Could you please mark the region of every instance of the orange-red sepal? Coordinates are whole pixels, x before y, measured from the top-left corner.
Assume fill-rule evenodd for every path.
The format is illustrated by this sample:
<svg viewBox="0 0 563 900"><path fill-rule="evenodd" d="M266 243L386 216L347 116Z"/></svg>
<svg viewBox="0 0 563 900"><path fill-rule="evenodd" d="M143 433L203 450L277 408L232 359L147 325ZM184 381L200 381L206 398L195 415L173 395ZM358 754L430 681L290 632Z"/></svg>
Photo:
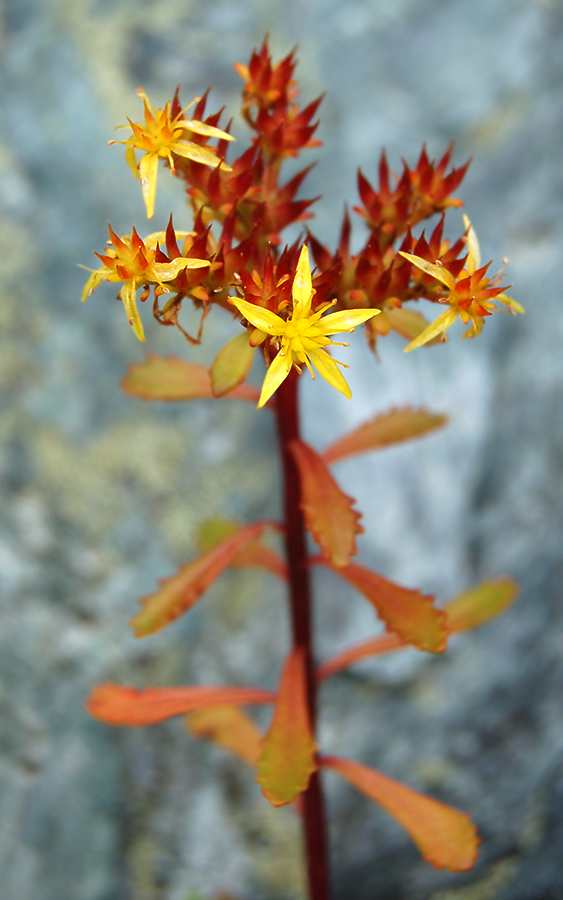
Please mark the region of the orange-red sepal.
<svg viewBox="0 0 563 900"><path fill-rule="evenodd" d="M359 523L361 516L353 507L354 500L343 492L329 471L325 462L310 446L301 441L292 441L290 448L299 470L302 498L301 506L305 517L306 526L319 545L326 559L336 567L345 567L350 562L350 558L357 553L355 537L364 530Z"/></svg>
<svg viewBox="0 0 563 900"><path fill-rule="evenodd" d="M145 362L130 365L122 382L122 387L125 393L146 400L177 401L214 398L210 372L205 366L176 357L163 358L150 354ZM256 403L260 393L250 385L240 384L224 396L228 398L243 400Z"/></svg>
<svg viewBox="0 0 563 900"><path fill-rule="evenodd" d="M294 648L288 657L283 670L277 702L271 726L265 737L259 762L257 779L265 796L274 807L291 803L308 785L310 777L317 767L315 762L316 748L312 732L307 700L305 654L302 648Z"/></svg>
<svg viewBox="0 0 563 900"><path fill-rule="evenodd" d="M371 800L381 806L400 823L416 844L426 861L438 869L445 868L453 872L468 871L475 863L480 841L475 827L467 814L416 791L399 782L355 761L338 757L319 757L319 764L333 769Z"/></svg>
<svg viewBox="0 0 563 900"><path fill-rule="evenodd" d="M432 605L435 599L432 595L423 595L417 590L405 588L364 567L354 564L338 568L318 557L314 562L319 562L327 566L351 584L371 602L389 630L395 633L406 643L412 644L424 651L436 653L443 652L447 644L447 618L445 613Z"/></svg>
<svg viewBox="0 0 563 900"><path fill-rule="evenodd" d="M254 704L273 703L277 697L274 693L253 687L223 686L187 686L163 688L152 687L141 690L112 683L105 683L95 688L91 693L85 706L93 717L112 725L121 726L137 726L154 724L168 718L206 707L225 704Z"/></svg>
<svg viewBox="0 0 563 900"><path fill-rule="evenodd" d="M258 522L246 526L240 529L196 560L180 568L177 574L161 581L161 585L158 591L140 600L142 610L131 622L136 637L143 637L156 632L177 618L193 606L204 592L227 567L231 565L241 551L262 533L266 523Z"/></svg>

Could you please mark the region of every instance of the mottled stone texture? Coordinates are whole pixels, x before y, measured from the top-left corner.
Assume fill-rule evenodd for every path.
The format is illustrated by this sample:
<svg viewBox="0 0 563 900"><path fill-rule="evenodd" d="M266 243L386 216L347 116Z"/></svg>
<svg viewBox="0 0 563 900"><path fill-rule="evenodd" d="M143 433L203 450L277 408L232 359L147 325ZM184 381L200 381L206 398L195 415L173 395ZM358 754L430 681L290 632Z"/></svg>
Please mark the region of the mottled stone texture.
<svg viewBox="0 0 563 900"><path fill-rule="evenodd" d="M298 41L303 95L308 100L327 89L320 134L326 145L311 177L310 196L321 192L316 233L333 243L344 198L355 201L355 167L372 177L382 143L396 169L402 154L413 163L424 139L435 156L456 138L456 161L475 156L462 192L487 258L509 256L514 296L528 307L524 319L496 316L476 342L461 342L455 329L449 344L403 357L398 339L382 342L379 365L355 335L351 405L323 384L304 383L307 436L319 445L368 415L398 403L424 404L452 415L450 430L419 443L340 465L338 475L366 512L360 559L398 580L445 597L489 574L511 573L523 582L521 598L503 619L455 641L445 658L430 659L410 653L359 666L323 688L323 742L329 751L348 753L472 813L484 838L479 865L466 877L437 873L425 865L398 826L330 774L326 779L331 813L335 896L339 900L522 900L563 895L562 767L563 763L563 418L563 303L557 267L562 243L563 8L557 0L306 0L208 0L4 0L2 11L0 334L0 468L2 476L0 515L0 896L6 900L182 900L190 898L302 898L299 828L291 811L268 808L250 774L220 751L187 739L180 721L140 731L112 730L89 720L81 705L90 685L109 678L141 685L223 681L275 684L288 631L282 589L260 574L231 572L188 618L155 637L135 643L127 627L139 597L196 551L197 522L218 513L243 519L276 512L277 477L270 420L241 405L148 406L122 396L117 385L127 361L144 358L109 287L80 308L81 270L105 241L108 218L119 232L145 228L142 203L119 149L105 146L114 126L140 110L133 88L139 83L161 103L179 82L186 102L213 82L215 104L235 103L239 81L232 69L269 30L274 51L284 53ZM319 572L317 617L322 655L376 630L371 609ZM148 323L148 349L207 361L233 329L226 314L210 318L204 348L192 354L179 335ZM185 227L180 187L162 172L154 223L160 228L173 208L178 227Z"/></svg>

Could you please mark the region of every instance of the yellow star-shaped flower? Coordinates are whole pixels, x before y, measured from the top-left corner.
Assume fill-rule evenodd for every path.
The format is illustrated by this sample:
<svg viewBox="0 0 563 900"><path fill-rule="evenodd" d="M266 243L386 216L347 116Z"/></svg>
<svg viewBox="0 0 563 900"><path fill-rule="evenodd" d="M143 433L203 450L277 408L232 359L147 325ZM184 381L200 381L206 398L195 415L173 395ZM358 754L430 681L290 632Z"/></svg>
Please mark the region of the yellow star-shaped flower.
<svg viewBox="0 0 563 900"><path fill-rule="evenodd" d="M110 144L122 143L126 146L126 160L135 177L140 179L148 219L153 217L159 158L167 159L173 174L175 170L174 155L188 159L214 168L220 164L229 171L229 166L216 155L214 148L200 145L185 139L185 131L211 138L232 141L233 137L220 129L200 121L186 118L184 114L199 98L172 117L172 102L166 103L164 109L156 109L142 89L138 88L137 93L144 103L145 124L136 123L128 119L133 135L124 141L109 141ZM145 153L137 166L135 148Z"/></svg>
<svg viewBox="0 0 563 900"><path fill-rule="evenodd" d="M278 348L278 353L269 367L264 381L258 406L262 407L272 396L288 375L293 366L300 371L305 364L315 379L312 365L326 381L350 399L351 391L338 366L343 364L332 359L325 347L337 344L326 335L353 331L356 326L365 322L379 313L379 309L359 309L336 312L321 318L324 311L336 301L323 305L317 312L311 313L311 303L314 292L312 285L311 272L307 247L303 245L292 288L293 306L291 317L285 320L269 310L235 297L228 298L247 321L266 336L270 336Z"/></svg>

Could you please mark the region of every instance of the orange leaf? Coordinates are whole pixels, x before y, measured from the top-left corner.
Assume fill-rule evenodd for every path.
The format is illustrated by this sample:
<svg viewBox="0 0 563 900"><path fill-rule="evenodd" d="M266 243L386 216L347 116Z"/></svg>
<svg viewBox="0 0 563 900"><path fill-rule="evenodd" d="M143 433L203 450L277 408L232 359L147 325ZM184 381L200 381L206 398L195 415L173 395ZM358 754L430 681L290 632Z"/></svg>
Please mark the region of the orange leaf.
<svg viewBox="0 0 563 900"><path fill-rule="evenodd" d="M136 637L142 637L156 632L177 618L193 606L204 592L227 567L231 565L240 551L261 533L266 523L256 522L240 529L196 560L180 568L177 574L160 582L160 590L140 600L142 610L131 622Z"/></svg>
<svg viewBox="0 0 563 900"><path fill-rule="evenodd" d="M125 393L146 400L181 401L213 397L210 373L206 367L177 357L163 358L150 354L145 362L130 365L122 382L122 387ZM244 400L254 403L258 401L259 391L248 385L241 385L229 393L230 398Z"/></svg>
<svg viewBox="0 0 563 900"><path fill-rule="evenodd" d="M347 566L352 555L357 553L355 536L364 530L358 522L362 515L353 509L354 500L343 493L331 474L322 458L310 446L300 441L292 441L290 448L299 470L302 495L302 506L307 528L313 535L324 555L336 567Z"/></svg>
<svg viewBox="0 0 563 900"><path fill-rule="evenodd" d="M136 726L153 724L174 716L190 712L203 707L228 704L258 704L275 702L276 697L274 693L257 688L232 686L186 686L166 688L149 688L142 690L110 683L105 683L95 688L91 693L85 705L92 716L112 725Z"/></svg>
<svg viewBox="0 0 563 900"><path fill-rule="evenodd" d="M371 800L381 806L400 823L417 845L425 860L438 869L446 868L454 872L470 870L475 863L480 842L475 827L467 814L418 792L364 765L348 759L330 756L319 758L319 763L335 770L345 779Z"/></svg>
<svg viewBox="0 0 563 900"><path fill-rule="evenodd" d="M312 733L307 700L305 657L302 648L295 648L288 657L282 674L278 698L271 726L263 741L262 751L258 764L258 780L265 796L273 806L281 806L292 802L308 785L311 774L316 770L315 756L316 748Z"/></svg>
<svg viewBox="0 0 563 900"><path fill-rule="evenodd" d="M356 644L333 656L316 669L316 679L320 681L324 680L364 658L389 652L404 647L404 643L398 635L393 633L385 633Z"/></svg>
<svg viewBox="0 0 563 900"><path fill-rule="evenodd" d="M445 425L449 419L445 415L431 413L424 409L407 408L394 409L375 417L361 425L356 429L336 441L323 452L323 459L328 464L333 463L351 455L377 449L416 438Z"/></svg>
<svg viewBox="0 0 563 900"><path fill-rule="evenodd" d="M277 553L264 543L257 539L248 544L238 555L234 562L234 566L238 568L249 567L258 567L263 568L275 575L282 580L287 580L288 576L287 565L284 559Z"/></svg>
<svg viewBox="0 0 563 900"><path fill-rule="evenodd" d="M248 333L245 331L232 339L220 350L211 367L210 373L213 395L217 397L222 397L244 382L252 364L255 350L249 343Z"/></svg>
<svg viewBox="0 0 563 900"><path fill-rule="evenodd" d="M519 591L518 583L509 578L485 581L474 587L463 592L445 605L444 609L448 617L447 626L452 633L476 628L503 612L515 599Z"/></svg>
<svg viewBox="0 0 563 900"><path fill-rule="evenodd" d="M515 599L519 590L517 583L508 578L486 581L462 593L444 605L443 610L447 616L446 626L449 633L455 633L476 628L503 612ZM385 633L354 645L335 655L317 668L316 677L318 681L322 681L362 659L403 648L406 644L397 634Z"/></svg>
<svg viewBox="0 0 563 900"><path fill-rule="evenodd" d="M410 341L416 338L429 326L430 322L420 313L414 310L403 307L399 309L389 308L385 310L387 316L392 330L399 334L403 337ZM427 342L427 346L444 342L444 337L439 335Z"/></svg>
<svg viewBox="0 0 563 900"><path fill-rule="evenodd" d="M446 614L433 606L434 597L422 594L418 591L402 587L363 567L353 564L338 569L319 557L312 561L326 565L355 587L359 591L374 605L379 616L385 623L388 629L398 635L404 642L413 644L422 650L438 653L445 649L447 642Z"/></svg>
<svg viewBox="0 0 563 900"><path fill-rule="evenodd" d="M230 705L203 708L188 715L187 720L188 730L197 737L211 740L230 751L245 762L254 767L257 763L261 751L262 735L254 720L242 709L238 706Z"/></svg>

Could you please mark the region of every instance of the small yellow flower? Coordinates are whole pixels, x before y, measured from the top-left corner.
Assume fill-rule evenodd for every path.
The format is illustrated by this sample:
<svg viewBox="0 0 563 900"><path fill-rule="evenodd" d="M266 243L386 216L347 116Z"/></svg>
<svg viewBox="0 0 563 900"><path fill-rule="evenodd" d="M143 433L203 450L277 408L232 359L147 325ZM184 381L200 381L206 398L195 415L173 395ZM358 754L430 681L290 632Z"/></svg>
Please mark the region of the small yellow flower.
<svg viewBox="0 0 563 900"><path fill-rule="evenodd" d="M173 116L171 110L171 101L167 102L164 108L156 110L142 89L138 88L137 93L144 103L145 124L135 123L128 119L133 135L124 141L109 141L110 144L120 143L126 146L126 160L136 178L140 178L148 219L153 217L159 158L167 159L173 174L175 170L173 154L214 168L220 163L225 169L231 170L216 154L214 148L200 145L185 139L183 132L187 131L207 137L233 141L233 137L220 129L200 121L187 119L184 114L199 98ZM141 150L145 154L137 165L134 149Z"/></svg>
<svg viewBox="0 0 563 900"><path fill-rule="evenodd" d="M95 253L103 264L101 268L92 270L83 290L82 301L85 301L104 280L111 282L124 282L118 294L123 303L130 324L139 341L145 341L143 328L136 304L136 292L140 286L152 284L157 286L161 293L170 293L164 283L173 281L184 268L197 268L210 265L209 260L179 257L165 262L154 262L158 244L165 241L166 232L155 233L142 240L134 228L131 235L118 236L109 225L110 244L104 255ZM186 237L187 233L178 231L175 237Z"/></svg>
<svg viewBox="0 0 563 900"><path fill-rule="evenodd" d="M267 371L258 405L262 408L289 374L292 366L300 370L305 364L315 379L312 364L326 381L350 399L351 391L338 366L343 364L332 359L325 347L336 344L327 335L353 331L355 327L378 314L381 310L373 309L349 310L333 313L321 319L322 313L336 301L323 305L317 312L311 313L311 303L314 292L312 286L311 272L307 247L303 245L292 289L293 307L291 317L285 320L269 310L235 297L228 298L247 321L266 336L272 337L279 351ZM260 342L255 337L253 344Z"/></svg>
<svg viewBox="0 0 563 900"><path fill-rule="evenodd" d="M437 302L448 304L448 308L443 312L406 347L404 352L409 352L427 343L441 333L445 336L445 331L460 318L464 324L472 323L462 337L473 338L483 330L484 318L498 309L496 303L503 303L512 314L525 312L523 307L505 293L503 288L498 286L503 276L504 269L491 278L485 275L490 264L480 267L480 248L476 234L467 216L463 216L466 229L467 256L464 267L457 279L443 264L434 263L410 253L399 251L401 255L420 270L436 279L447 289L447 294Z"/></svg>

